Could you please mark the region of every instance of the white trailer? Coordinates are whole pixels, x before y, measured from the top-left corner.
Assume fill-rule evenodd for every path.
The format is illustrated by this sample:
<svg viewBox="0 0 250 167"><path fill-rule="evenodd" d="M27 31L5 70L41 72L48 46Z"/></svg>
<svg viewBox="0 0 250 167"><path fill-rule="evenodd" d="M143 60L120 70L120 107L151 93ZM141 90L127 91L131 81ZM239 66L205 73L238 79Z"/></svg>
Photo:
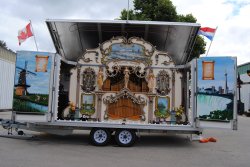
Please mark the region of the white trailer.
<svg viewBox="0 0 250 167"><path fill-rule="evenodd" d="M152 22L144 21L97 21L75 20L47 20L46 22L56 49L58 53L32 52L18 52L17 63L19 70L16 74L13 113L12 120L2 122L4 127L9 128L26 129L51 133L62 134L72 133L74 129L91 130L90 137L94 145L107 145L111 135L115 131L115 138L118 145L123 146L129 146L133 144L136 137L136 133L141 131L195 134L200 134L205 127L237 129L236 100L236 59L232 57L222 58L206 58L190 60L192 50L200 25L195 23ZM33 76L28 79L28 75ZM227 66L222 65L226 62Z"/></svg>
<svg viewBox="0 0 250 167"><path fill-rule="evenodd" d="M0 47L0 88L0 110L8 110L12 108L13 94L14 77L15 73L15 62L16 54L13 52Z"/></svg>

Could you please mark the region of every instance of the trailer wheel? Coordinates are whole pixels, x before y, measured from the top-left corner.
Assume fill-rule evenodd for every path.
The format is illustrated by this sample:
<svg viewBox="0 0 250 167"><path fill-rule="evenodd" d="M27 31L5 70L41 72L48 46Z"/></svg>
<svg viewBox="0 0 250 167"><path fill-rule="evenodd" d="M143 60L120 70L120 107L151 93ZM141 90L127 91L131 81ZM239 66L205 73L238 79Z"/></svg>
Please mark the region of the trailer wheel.
<svg viewBox="0 0 250 167"><path fill-rule="evenodd" d="M115 139L118 145L123 147L127 147L131 146L135 143L136 137L135 131L134 130L120 129L121 130L117 130L115 134Z"/></svg>
<svg viewBox="0 0 250 167"><path fill-rule="evenodd" d="M91 143L96 146L104 146L108 144L110 140L111 136L111 135L110 131L106 129L95 128L91 130L90 135Z"/></svg>

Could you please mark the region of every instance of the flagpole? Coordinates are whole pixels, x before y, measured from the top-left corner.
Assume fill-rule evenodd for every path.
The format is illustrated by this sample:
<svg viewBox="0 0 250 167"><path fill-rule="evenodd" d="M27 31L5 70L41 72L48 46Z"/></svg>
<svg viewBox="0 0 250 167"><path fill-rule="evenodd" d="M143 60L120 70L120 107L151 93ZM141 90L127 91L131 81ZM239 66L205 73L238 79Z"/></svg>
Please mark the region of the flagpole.
<svg viewBox="0 0 250 167"><path fill-rule="evenodd" d="M210 41L210 43L206 56L207 57L212 43L214 38L213 36L211 43ZM216 33L218 26L217 26L215 30L215 33ZM215 36L215 34L213 35Z"/></svg>
<svg viewBox="0 0 250 167"><path fill-rule="evenodd" d="M128 0L128 4L127 15L127 22L129 19L129 0Z"/></svg>
<svg viewBox="0 0 250 167"><path fill-rule="evenodd" d="M36 47L36 48L38 52L38 48L35 36L35 33L30 19L30 22L33 34L34 38L34 40Z"/></svg>

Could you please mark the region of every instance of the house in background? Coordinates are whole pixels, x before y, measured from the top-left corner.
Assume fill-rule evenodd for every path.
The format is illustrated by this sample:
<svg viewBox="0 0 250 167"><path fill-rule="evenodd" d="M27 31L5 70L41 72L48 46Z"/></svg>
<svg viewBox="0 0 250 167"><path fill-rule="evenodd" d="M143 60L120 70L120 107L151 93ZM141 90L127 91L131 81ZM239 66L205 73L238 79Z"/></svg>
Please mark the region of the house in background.
<svg viewBox="0 0 250 167"><path fill-rule="evenodd" d="M15 69L16 53L13 52L4 48L0 47L0 110L3 110L12 109L13 95L13 89L14 81Z"/></svg>
<svg viewBox="0 0 250 167"><path fill-rule="evenodd" d="M238 98L243 104L244 102L244 112L248 115L250 115L250 73L249 75L250 69L250 62L237 66L237 71L239 75L241 81L242 81L240 89L240 94Z"/></svg>

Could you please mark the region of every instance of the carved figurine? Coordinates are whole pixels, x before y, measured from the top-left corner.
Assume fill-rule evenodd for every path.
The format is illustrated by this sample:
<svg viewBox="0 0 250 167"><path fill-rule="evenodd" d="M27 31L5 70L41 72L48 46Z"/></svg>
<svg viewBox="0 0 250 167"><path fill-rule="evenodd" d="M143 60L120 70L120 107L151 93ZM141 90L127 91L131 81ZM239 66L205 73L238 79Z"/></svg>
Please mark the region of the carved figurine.
<svg viewBox="0 0 250 167"><path fill-rule="evenodd" d="M73 114L74 113L76 109L76 107L74 103L73 102L69 102L70 110Z"/></svg>
<svg viewBox="0 0 250 167"><path fill-rule="evenodd" d="M148 76L148 84L149 92L152 93L153 91L153 89L155 85L155 77L152 69L150 69Z"/></svg>
<svg viewBox="0 0 250 167"><path fill-rule="evenodd" d="M170 77L167 71L163 70L159 71L159 72L157 76L157 93L162 96L166 96L170 91L169 84Z"/></svg>
<svg viewBox="0 0 250 167"><path fill-rule="evenodd" d="M128 88L129 76L130 72L127 66L124 71L124 78L125 88Z"/></svg>
<svg viewBox="0 0 250 167"><path fill-rule="evenodd" d="M102 90L103 82L103 69L101 68L99 68L99 71L97 75L97 81L98 89L101 90Z"/></svg>

